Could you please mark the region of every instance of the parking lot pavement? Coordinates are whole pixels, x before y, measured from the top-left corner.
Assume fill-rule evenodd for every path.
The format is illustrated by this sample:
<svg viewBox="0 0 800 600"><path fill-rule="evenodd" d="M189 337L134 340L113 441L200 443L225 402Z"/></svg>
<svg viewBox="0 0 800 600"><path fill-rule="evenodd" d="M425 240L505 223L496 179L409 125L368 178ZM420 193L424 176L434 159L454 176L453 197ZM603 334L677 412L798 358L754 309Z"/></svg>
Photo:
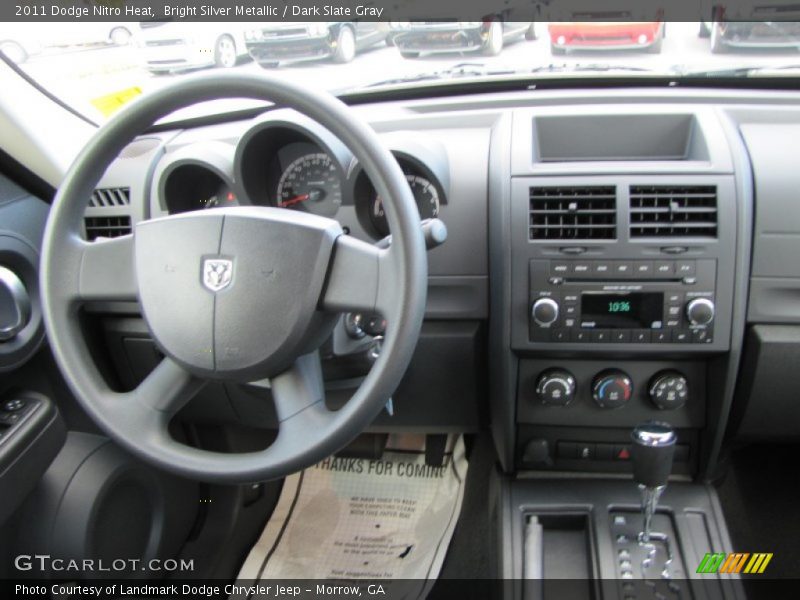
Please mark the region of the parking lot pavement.
<svg viewBox="0 0 800 600"><path fill-rule="evenodd" d="M487 57L474 53L435 54L414 59L403 58L397 49L380 44L358 54L351 64L335 64L327 60L282 65L269 71L295 82L320 89L333 90L361 86L391 78L400 78L444 69L460 63L469 63L497 69L525 69L550 65L601 64L637 67L659 71L678 66L693 69L736 67L747 65L778 65L800 61L797 50L732 52L719 55L711 55L709 40L698 37L699 23L668 23L661 53L655 54L635 51L585 51L552 56L545 23L537 26L538 39L530 41L522 40L507 44L499 56ZM102 118L90 102L95 98L137 86L144 92L161 87L179 75L151 75L141 64L136 45L125 47L107 47L53 51L32 58L21 67L46 88L92 118ZM262 67L250 61L243 61L236 69L247 72L262 72Z"/></svg>

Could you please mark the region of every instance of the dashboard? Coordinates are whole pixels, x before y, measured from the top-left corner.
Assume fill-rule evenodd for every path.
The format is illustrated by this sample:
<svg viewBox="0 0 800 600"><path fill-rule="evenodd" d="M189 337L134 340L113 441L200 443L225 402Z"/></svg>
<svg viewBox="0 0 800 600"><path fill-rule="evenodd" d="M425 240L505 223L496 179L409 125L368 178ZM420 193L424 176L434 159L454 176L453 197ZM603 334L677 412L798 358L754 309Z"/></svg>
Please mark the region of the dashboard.
<svg viewBox="0 0 800 600"><path fill-rule="evenodd" d="M795 180L789 157L768 141L775 136L793 136L800 127L799 97L796 93L697 89L603 90L588 95L578 90L507 93L366 104L353 107L376 131L405 174L422 219L437 217L448 226L448 241L429 252L428 305L417 354L394 398L395 412L378 417L373 430L475 431L490 426L501 465L508 470L625 472L629 428L645 419L667 420L677 428L680 454L676 471L689 477L713 466L729 426L754 436L800 429L791 401L798 378L774 370L800 347L796 298L800 283L796 260L800 227L793 215ZM382 199L353 155L325 129L292 111L273 108L251 118L158 131L136 139L105 174L86 212L87 237L127 234L140 220L227 205L252 205L307 211L338 220L347 235L381 244L389 234ZM383 325L379 315L344 315L323 353L329 398L342 402L369 365L369 352L378 351ZM136 306L96 308L121 315L116 321L105 318L114 362L135 373L147 332L135 318ZM233 419L269 423L269 412L253 404L252 389L226 389ZM124 202L100 202L114 191Z"/></svg>

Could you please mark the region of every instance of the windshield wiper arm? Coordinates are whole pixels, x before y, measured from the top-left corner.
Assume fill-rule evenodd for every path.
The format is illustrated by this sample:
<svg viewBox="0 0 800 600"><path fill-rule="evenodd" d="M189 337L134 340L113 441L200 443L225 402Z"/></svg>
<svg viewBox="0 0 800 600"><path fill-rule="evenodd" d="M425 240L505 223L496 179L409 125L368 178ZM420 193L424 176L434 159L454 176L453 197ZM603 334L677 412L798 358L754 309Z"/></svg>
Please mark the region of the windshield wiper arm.
<svg viewBox="0 0 800 600"><path fill-rule="evenodd" d="M448 68L437 71L425 72L413 75L389 79L369 84L363 87L369 88L425 81L432 81L452 78L469 77L483 77L490 76L511 75L518 72L513 69L498 69L488 68L481 63L459 63Z"/></svg>
<svg viewBox="0 0 800 600"><path fill-rule="evenodd" d="M387 86L408 84L426 81L440 81L448 79L517 76L522 79L532 75L547 73L582 72L612 72L616 71L639 72L653 72L653 69L629 65L618 65L607 63L548 64L526 69L489 67L482 63L465 62L437 71L433 71L383 80L365 85L357 89L377 88Z"/></svg>
<svg viewBox="0 0 800 600"><path fill-rule="evenodd" d="M700 70L696 71L686 70L680 74L685 77L747 77L755 75L767 74L774 71L800 71L800 63L791 63L793 64L775 65L761 65L742 67L736 67L707 70Z"/></svg>
<svg viewBox="0 0 800 600"><path fill-rule="evenodd" d="M618 71L641 72L653 72L653 70L648 68L629 65L618 65L607 63L596 63L586 64L579 63L575 64L552 64L535 67L524 72L536 74L534 73L551 72L555 73L568 72L607 72Z"/></svg>

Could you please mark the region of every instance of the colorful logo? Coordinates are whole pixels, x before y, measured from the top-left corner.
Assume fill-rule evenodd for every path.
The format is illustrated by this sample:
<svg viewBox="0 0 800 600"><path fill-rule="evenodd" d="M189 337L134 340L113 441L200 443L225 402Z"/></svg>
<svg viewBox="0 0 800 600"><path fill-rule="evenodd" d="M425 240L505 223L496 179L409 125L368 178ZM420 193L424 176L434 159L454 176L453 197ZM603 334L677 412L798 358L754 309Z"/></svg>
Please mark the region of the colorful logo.
<svg viewBox="0 0 800 600"><path fill-rule="evenodd" d="M713 573L729 573L762 574L773 557L773 553L706 553L696 571L698 573L710 574Z"/></svg>

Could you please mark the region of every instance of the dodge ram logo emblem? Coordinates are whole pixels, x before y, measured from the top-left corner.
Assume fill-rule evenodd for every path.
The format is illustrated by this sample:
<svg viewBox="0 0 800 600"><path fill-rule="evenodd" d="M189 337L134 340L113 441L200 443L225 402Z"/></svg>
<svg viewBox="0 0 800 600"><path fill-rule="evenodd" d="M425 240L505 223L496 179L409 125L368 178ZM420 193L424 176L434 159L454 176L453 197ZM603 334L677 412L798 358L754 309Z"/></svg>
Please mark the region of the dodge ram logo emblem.
<svg viewBox="0 0 800 600"><path fill-rule="evenodd" d="M217 292L229 286L232 280L233 270L233 261L228 259L216 259L204 259L202 269L202 282L205 288L212 292Z"/></svg>

